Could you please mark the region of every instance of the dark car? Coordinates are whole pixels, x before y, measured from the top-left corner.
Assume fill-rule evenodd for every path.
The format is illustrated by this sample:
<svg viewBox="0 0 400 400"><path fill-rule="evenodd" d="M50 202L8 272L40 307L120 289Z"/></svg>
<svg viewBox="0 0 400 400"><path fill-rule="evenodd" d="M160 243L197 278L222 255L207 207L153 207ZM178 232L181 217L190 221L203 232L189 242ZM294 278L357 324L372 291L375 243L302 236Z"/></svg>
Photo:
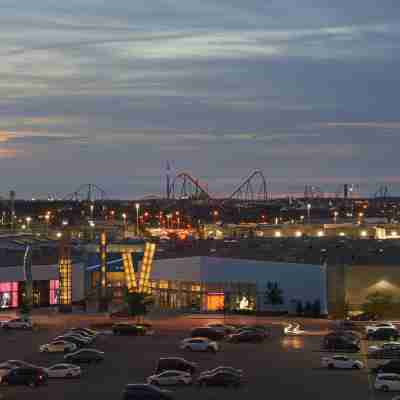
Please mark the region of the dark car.
<svg viewBox="0 0 400 400"><path fill-rule="evenodd" d="M337 329L339 330L346 331L355 331L358 329L357 325L353 322L349 320L343 320L337 325Z"/></svg>
<svg viewBox="0 0 400 400"><path fill-rule="evenodd" d="M324 341L331 339L329 338L341 337L349 341L359 344L362 338L362 335L358 332L343 330L337 330L327 334L324 338Z"/></svg>
<svg viewBox="0 0 400 400"><path fill-rule="evenodd" d="M37 368L23 367L13 369L6 375L2 378L2 383L10 385L27 385L32 387L36 387L43 384L47 383L47 376L44 372Z"/></svg>
<svg viewBox="0 0 400 400"><path fill-rule="evenodd" d="M371 370L375 373L395 373L399 374L400 372L400 360L391 360L374 368Z"/></svg>
<svg viewBox="0 0 400 400"><path fill-rule="evenodd" d="M263 333L255 331L243 331L243 332L236 334L229 335L227 339L229 342L236 343L245 343L243 342L252 343L259 343L265 340L265 336Z"/></svg>
<svg viewBox="0 0 400 400"><path fill-rule="evenodd" d="M171 370L189 372L190 374L194 374L197 368L197 364L186 360L182 358L178 357L169 357L167 358L160 358L158 361L157 366L155 370L155 374L158 374L164 371Z"/></svg>
<svg viewBox="0 0 400 400"><path fill-rule="evenodd" d="M112 329L114 335L125 335L142 336L146 334L146 330L145 326L132 324L124 323L113 324Z"/></svg>
<svg viewBox="0 0 400 400"><path fill-rule="evenodd" d="M63 335L56 338L58 340L64 340L71 343L76 344L79 348L87 346L90 344L87 341L83 340L76 336L72 334L68 335Z"/></svg>
<svg viewBox="0 0 400 400"><path fill-rule="evenodd" d="M64 357L65 361L69 363L96 363L102 361L104 358L104 353L100 351L93 349L82 349L73 353L65 355Z"/></svg>
<svg viewBox="0 0 400 400"><path fill-rule="evenodd" d="M351 317L351 320L354 321L376 321L378 318L378 316L374 314L370 313L362 313Z"/></svg>
<svg viewBox="0 0 400 400"><path fill-rule="evenodd" d="M201 386L203 385L222 386L230 386L239 387L242 382L242 378L237 374L230 373L226 371L221 371L223 372L218 372L214 374L207 375L205 374L200 376L197 381L197 384Z"/></svg>
<svg viewBox="0 0 400 400"><path fill-rule="evenodd" d="M159 388L153 385L147 384L127 384L123 392L123 399L126 400L172 400L173 398L170 392Z"/></svg>
<svg viewBox="0 0 400 400"><path fill-rule="evenodd" d="M336 336L331 337L325 337L323 343L323 348L326 350L332 351L355 352L359 352L360 348L359 344L353 341L351 341L344 337L338 336Z"/></svg>
<svg viewBox="0 0 400 400"><path fill-rule="evenodd" d="M399 332L397 329L389 328L380 328L373 332L369 332L367 335L367 339L370 340L383 340L388 341L393 340L397 340L399 336Z"/></svg>
<svg viewBox="0 0 400 400"><path fill-rule="evenodd" d="M191 333L191 337L204 337L214 341L216 341L224 339L225 335L222 331L218 331L212 328L206 327L198 327L200 328L196 328L192 329Z"/></svg>

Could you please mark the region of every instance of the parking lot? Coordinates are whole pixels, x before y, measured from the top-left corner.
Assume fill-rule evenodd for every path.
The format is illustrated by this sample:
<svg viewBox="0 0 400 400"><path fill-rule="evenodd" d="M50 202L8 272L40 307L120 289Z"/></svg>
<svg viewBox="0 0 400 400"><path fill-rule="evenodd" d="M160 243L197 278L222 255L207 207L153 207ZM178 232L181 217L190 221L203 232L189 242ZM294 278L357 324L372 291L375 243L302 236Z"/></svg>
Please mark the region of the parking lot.
<svg viewBox="0 0 400 400"><path fill-rule="evenodd" d="M160 357L171 356L181 356L198 363L200 371L210 369L220 365L236 367L244 370L246 382L240 389L192 386L173 389L175 399L244 399L258 399L273 398L290 399L299 397L310 400L315 399L391 399L393 394L379 393L372 390L373 378L368 371L377 361L368 361L365 356L367 344L363 342L363 353L353 356L367 363L367 368L363 370L330 370L321 367L321 357L326 354L320 351L322 335L327 328L327 324L321 326L311 321L304 326L309 334L299 337L283 337L282 332L282 324L278 321L257 320L271 326L272 338L260 344L234 344L222 342L221 351L216 354L208 353L186 353L178 349L179 340L187 336L191 327L200 326L219 321L218 319L178 317L153 323L157 333L153 336L114 336L106 332L98 338L94 346L105 352L105 361L96 365L83 365L83 374L80 379L60 380L50 380L47 386L37 388L0 386L0 392L5 400L24 400L49 399L66 400L91 399L101 400L120 399L123 388L126 383L140 383L153 373L157 361ZM0 331L0 361L11 359L20 359L44 366L49 366L63 360L63 354L43 354L38 351L39 345L48 342L64 330L59 326L40 327L33 332L13 331Z"/></svg>

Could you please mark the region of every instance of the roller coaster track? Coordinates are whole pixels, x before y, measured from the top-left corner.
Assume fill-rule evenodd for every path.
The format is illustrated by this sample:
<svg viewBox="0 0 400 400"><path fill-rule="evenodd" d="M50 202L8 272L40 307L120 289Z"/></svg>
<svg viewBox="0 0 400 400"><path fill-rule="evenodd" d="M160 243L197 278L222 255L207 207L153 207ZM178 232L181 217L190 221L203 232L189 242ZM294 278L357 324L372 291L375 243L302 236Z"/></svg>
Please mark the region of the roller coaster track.
<svg viewBox="0 0 400 400"><path fill-rule="evenodd" d="M211 196L205 188L200 184L198 180L188 173L184 172L178 174L175 178L172 183L172 194L173 198L178 199L205 199L203 200L211 199Z"/></svg>
<svg viewBox="0 0 400 400"><path fill-rule="evenodd" d="M254 170L249 176L242 181L242 182L232 193L225 201L235 200L250 201L267 201L267 185L266 180L261 170Z"/></svg>

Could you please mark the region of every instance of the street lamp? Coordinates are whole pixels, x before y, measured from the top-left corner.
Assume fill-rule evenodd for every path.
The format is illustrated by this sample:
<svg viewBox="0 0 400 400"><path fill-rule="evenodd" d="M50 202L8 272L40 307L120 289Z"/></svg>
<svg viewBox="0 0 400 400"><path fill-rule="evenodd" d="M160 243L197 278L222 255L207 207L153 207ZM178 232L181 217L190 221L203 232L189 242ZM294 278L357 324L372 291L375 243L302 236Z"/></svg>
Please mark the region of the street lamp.
<svg viewBox="0 0 400 400"><path fill-rule="evenodd" d="M310 219L311 205L309 202L307 205L307 215L308 223L310 223Z"/></svg>
<svg viewBox="0 0 400 400"><path fill-rule="evenodd" d="M29 217L26 217L27 228L29 229L30 228L30 224L32 220L32 218L28 216Z"/></svg>
<svg viewBox="0 0 400 400"><path fill-rule="evenodd" d="M126 225L127 217L126 213L122 213L123 222L124 226L124 238L126 234L127 223Z"/></svg>
<svg viewBox="0 0 400 400"><path fill-rule="evenodd" d="M172 216L171 214L167 214L167 228L171 228L171 220Z"/></svg>
<svg viewBox="0 0 400 400"><path fill-rule="evenodd" d="M337 212L339 211L334 211L334 215L333 213L334 217L334 222L336 225L337 221L337 218L339 213Z"/></svg>
<svg viewBox="0 0 400 400"><path fill-rule="evenodd" d="M136 228L137 236L139 236L139 213L140 205L139 203L135 203L136 215Z"/></svg>

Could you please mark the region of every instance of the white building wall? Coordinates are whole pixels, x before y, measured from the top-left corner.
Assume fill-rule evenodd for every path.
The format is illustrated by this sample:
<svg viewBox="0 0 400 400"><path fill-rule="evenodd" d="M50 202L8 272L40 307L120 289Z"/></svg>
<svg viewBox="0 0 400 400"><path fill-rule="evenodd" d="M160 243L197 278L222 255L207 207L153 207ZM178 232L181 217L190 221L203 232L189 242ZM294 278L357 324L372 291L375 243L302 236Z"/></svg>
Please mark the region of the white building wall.
<svg viewBox="0 0 400 400"><path fill-rule="evenodd" d="M231 282L236 283L240 282L256 284L258 293L258 310L271 309L271 306L264 303L264 297L266 286L269 281L277 282L283 292L284 302L283 309L293 309L293 301L301 300L303 302L319 300L321 304L321 311L327 313L326 271L324 266L304 264L259 261L251 260L210 257L192 257L190 258L164 259L154 261L151 278L157 280L161 279L166 280L196 281L206 283L226 283Z"/></svg>

